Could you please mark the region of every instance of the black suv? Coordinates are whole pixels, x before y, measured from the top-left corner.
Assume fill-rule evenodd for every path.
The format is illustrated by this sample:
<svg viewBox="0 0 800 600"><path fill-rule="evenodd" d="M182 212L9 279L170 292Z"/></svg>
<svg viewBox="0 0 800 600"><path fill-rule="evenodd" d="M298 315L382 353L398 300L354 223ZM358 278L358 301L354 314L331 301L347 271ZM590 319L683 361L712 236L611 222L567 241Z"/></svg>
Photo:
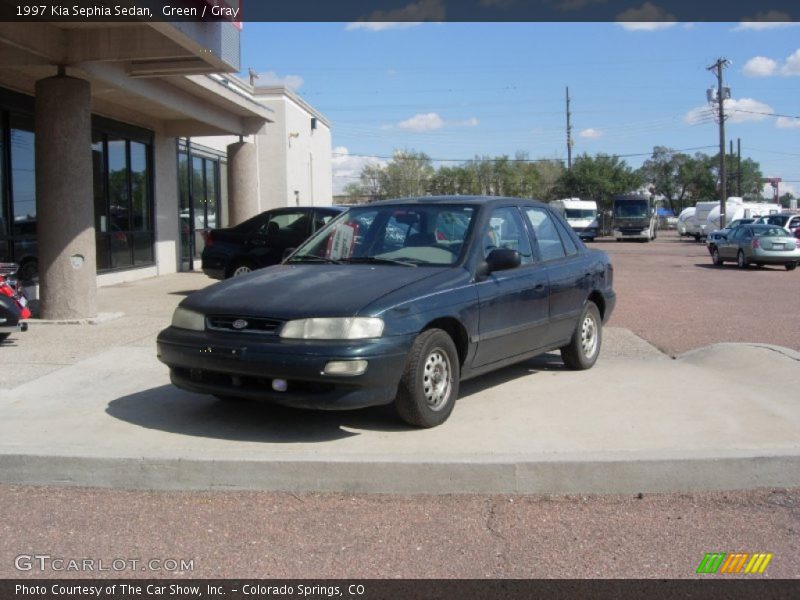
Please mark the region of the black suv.
<svg viewBox="0 0 800 600"><path fill-rule="evenodd" d="M205 245L202 254L202 270L208 276L217 279L224 279L245 274L257 269L280 263L287 248L297 247L313 233L322 227L332 218L344 210L340 207L289 207L266 211L232 228L207 230L204 235Z"/></svg>

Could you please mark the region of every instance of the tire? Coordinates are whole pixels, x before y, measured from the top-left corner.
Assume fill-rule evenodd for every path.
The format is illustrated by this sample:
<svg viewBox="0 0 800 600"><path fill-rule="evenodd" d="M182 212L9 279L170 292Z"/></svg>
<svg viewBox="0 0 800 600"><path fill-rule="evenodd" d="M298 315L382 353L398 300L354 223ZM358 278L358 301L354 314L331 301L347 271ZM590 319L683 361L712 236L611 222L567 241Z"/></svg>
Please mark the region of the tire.
<svg viewBox="0 0 800 600"><path fill-rule="evenodd" d="M602 320L597 306L589 300L585 306L578 321L571 340L568 344L560 349L563 362L570 370L585 370L591 368L595 363L599 355L602 342Z"/></svg>
<svg viewBox="0 0 800 600"><path fill-rule="evenodd" d="M0 342L2 342L8 338L11 334L9 333L0 333Z"/></svg>
<svg viewBox="0 0 800 600"><path fill-rule="evenodd" d="M252 267L249 263L243 262L234 265L230 270L228 276L229 278L233 278L248 274L253 271Z"/></svg>
<svg viewBox="0 0 800 600"><path fill-rule="evenodd" d="M737 265L738 267L743 269L748 267L749 263L742 250L739 250L737 256Z"/></svg>
<svg viewBox="0 0 800 600"><path fill-rule="evenodd" d="M755 263L756 265L756 267L761 268L764 266L764 263Z"/></svg>
<svg viewBox="0 0 800 600"><path fill-rule="evenodd" d="M411 425L424 428L436 427L448 419L451 413L458 395L460 374L460 363L455 345L449 335L441 329L431 329L422 332L415 340L409 352L395 401L395 407L400 419Z"/></svg>
<svg viewBox="0 0 800 600"><path fill-rule="evenodd" d="M796 270L798 263L794 262L785 263L784 268L788 271Z"/></svg>
<svg viewBox="0 0 800 600"><path fill-rule="evenodd" d="M717 248L716 246L712 248L711 258L712 256L712 263L716 266L721 266L723 265L723 261L720 256Z"/></svg>

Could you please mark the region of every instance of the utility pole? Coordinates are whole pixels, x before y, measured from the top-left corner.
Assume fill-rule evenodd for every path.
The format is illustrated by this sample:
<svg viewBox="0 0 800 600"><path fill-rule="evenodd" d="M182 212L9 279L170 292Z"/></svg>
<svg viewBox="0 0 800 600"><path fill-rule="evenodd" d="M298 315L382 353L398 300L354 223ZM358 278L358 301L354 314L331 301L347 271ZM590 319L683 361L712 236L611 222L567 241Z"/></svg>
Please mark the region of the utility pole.
<svg viewBox="0 0 800 600"><path fill-rule="evenodd" d="M568 170L571 169L572 163L572 146L573 146L571 121L569 89L567 85L566 90L566 123L567 145L567 158Z"/></svg>
<svg viewBox="0 0 800 600"><path fill-rule="evenodd" d="M737 196L741 197L742 195L741 184L742 186L742 177L741 154L741 142L740 138L737 138Z"/></svg>
<svg viewBox="0 0 800 600"><path fill-rule="evenodd" d="M728 60L720 57L714 64L707 68L716 74L717 78L716 101L718 108L720 154L720 173L721 193L720 216L720 228L724 228L726 224L726 208L727 188L725 162L725 132L724 125L725 121L724 108L724 100L730 97L730 90L726 90L723 85L723 69L730 64Z"/></svg>

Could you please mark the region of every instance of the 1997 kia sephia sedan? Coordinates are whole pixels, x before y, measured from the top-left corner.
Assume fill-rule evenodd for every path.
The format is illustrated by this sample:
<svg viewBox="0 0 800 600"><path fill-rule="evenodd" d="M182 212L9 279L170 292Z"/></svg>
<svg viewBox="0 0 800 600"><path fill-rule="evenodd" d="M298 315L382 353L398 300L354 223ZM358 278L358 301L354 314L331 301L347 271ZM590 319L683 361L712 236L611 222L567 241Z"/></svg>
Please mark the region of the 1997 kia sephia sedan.
<svg viewBox="0 0 800 600"><path fill-rule="evenodd" d="M172 382L181 388L222 398L265 399L290 406L321 409L346 409L394 403L401 418L414 426L431 427L443 423L452 411L461 381L557 348L571 369L589 369L599 357L603 326L615 304L612 266L604 252L587 249L562 218L541 202L508 198L430 197L381 202L349 208L307 241L281 264L212 286L184 298L174 314L171 326L158 335L158 358L170 367Z"/></svg>

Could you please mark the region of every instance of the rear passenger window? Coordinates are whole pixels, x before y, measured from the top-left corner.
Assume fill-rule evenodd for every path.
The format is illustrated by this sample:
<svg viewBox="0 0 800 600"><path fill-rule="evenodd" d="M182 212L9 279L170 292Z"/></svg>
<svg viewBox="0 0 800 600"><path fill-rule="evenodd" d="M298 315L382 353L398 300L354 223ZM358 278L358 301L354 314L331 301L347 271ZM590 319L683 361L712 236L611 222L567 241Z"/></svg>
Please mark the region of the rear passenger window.
<svg viewBox="0 0 800 600"><path fill-rule="evenodd" d="M571 236L562 222L557 219L552 219L561 237L567 255L574 255L578 253L578 249Z"/></svg>
<svg viewBox="0 0 800 600"><path fill-rule="evenodd" d="M539 247L540 255L543 261L555 260L566 256L565 250L551 215L545 209L535 208L527 208L526 213L532 225L537 241Z"/></svg>

